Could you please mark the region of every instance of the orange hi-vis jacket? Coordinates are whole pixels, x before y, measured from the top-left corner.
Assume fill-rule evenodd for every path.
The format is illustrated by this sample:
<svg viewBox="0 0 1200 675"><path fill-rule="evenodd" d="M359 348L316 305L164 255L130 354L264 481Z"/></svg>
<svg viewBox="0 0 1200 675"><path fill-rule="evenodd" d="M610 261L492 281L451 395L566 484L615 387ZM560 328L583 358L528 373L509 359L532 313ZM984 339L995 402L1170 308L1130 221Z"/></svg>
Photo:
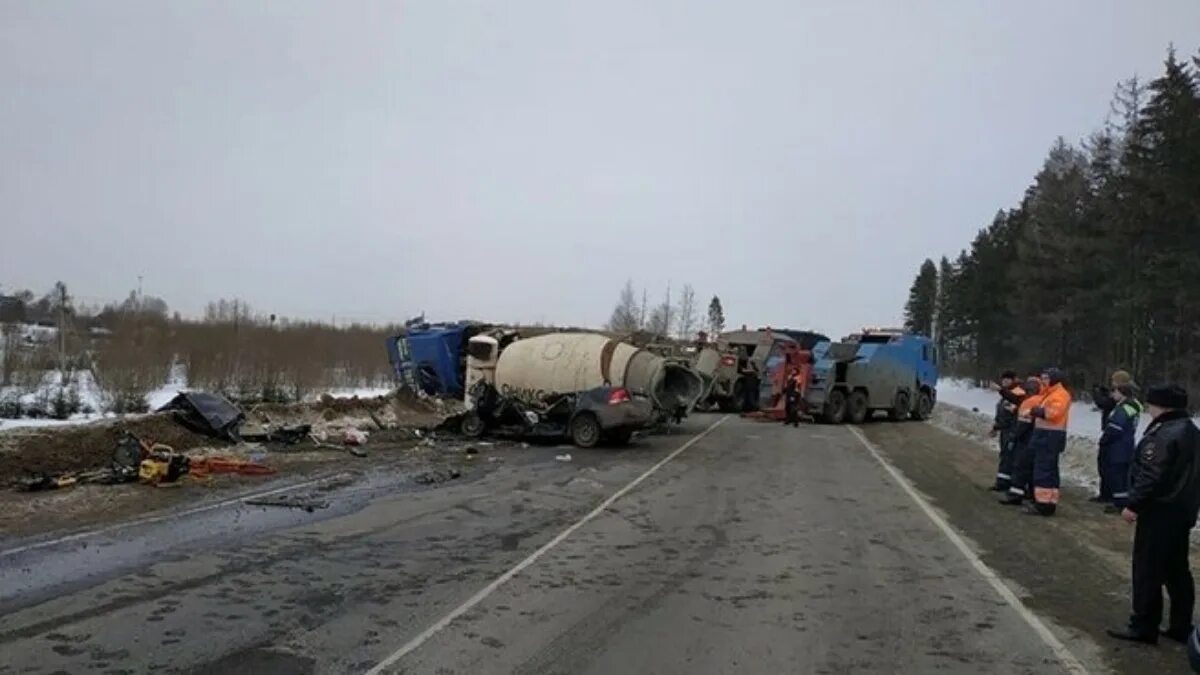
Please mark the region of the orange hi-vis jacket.
<svg viewBox="0 0 1200 675"><path fill-rule="evenodd" d="M1047 431L1059 431L1065 433L1067 429L1071 399L1070 392L1060 383L1051 386L1041 398L1041 406L1044 410L1046 416L1035 419L1034 423L1035 429Z"/></svg>
<svg viewBox="0 0 1200 675"><path fill-rule="evenodd" d="M1021 402L1017 410L1018 423L1024 423L1029 424L1033 423L1032 410L1042 404L1043 395L1039 393L1030 395Z"/></svg>

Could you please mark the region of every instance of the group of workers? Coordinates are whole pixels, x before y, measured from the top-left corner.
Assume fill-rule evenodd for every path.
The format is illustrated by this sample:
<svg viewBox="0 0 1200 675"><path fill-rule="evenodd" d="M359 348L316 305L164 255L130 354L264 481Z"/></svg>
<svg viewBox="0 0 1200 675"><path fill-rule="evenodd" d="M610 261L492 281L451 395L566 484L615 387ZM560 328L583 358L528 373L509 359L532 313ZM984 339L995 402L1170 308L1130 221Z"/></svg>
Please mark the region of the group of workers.
<svg viewBox="0 0 1200 675"><path fill-rule="evenodd" d="M1000 462L993 490L1005 493L1002 504L1020 505L1030 501L1029 515L1054 516L1060 496L1059 456L1066 447L1071 395L1064 385L1061 370L1049 367L1038 377L1031 377L1021 384L1013 371L1003 373L998 387L1000 395L993 432L1000 437Z"/></svg>
<svg viewBox="0 0 1200 675"><path fill-rule="evenodd" d="M1154 386L1146 392L1144 408L1132 377L1126 371L1115 371L1107 387L1094 390L1094 400L1102 415L1102 429L1098 444L1097 463L1100 480L1099 494L1089 500L1105 504L1105 513L1119 513L1126 522L1136 525L1132 561L1132 613L1127 627L1107 632L1112 638L1155 645L1160 635L1185 643L1191 636L1195 591L1188 558L1190 533L1200 512L1200 431L1188 414L1188 391L1174 385ZM1013 371L1002 373L993 432L1000 440L1000 460L993 489L1004 493L1001 504L1020 505L1028 502L1027 514L1054 516L1060 497L1059 456L1065 449L1071 398L1058 368L1048 368L1038 376L1020 382ZM1164 586L1171 600L1168 627L1161 629ZM1144 411L1151 421L1138 441L1138 422Z"/></svg>

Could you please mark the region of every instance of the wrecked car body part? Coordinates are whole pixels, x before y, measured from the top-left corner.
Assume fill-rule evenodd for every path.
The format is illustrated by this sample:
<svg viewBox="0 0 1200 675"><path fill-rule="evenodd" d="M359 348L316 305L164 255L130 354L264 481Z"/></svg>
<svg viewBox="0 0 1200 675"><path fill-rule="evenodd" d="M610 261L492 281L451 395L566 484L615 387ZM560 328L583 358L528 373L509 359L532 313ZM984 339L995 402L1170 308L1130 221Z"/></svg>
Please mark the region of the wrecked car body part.
<svg viewBox="0 0 1200 675"><path fill-rule="evenodd" d="M602 335L586 333L554 333L513 342L500 352L495 363L495 386L501 395L533 402L555 395L584 391L605 386L628 389L632 394L646 397L657 407L667 411L690 410L704 393L704 379L686 364L670 361L650 352Z"/></svg>
<svg viewBox="0 0 1200 675"><path fill-rule="evenodd" d="M157 410L161 412L173 412L176 420L193 431L233 441L238 442L237 427L245 418L244 413L236 406L223 397L205 392L181 392Z"/></svg>

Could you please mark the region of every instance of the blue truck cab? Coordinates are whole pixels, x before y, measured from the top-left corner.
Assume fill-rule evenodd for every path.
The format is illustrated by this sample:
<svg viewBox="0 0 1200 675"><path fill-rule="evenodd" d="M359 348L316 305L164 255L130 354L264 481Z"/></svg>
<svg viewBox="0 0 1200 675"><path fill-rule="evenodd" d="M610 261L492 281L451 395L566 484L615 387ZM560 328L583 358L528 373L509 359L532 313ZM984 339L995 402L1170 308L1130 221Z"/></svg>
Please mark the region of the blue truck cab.
<svg viewBox="0 0 1200 675"><path fill-rule="evenodd" d="M463 396L465 383L465 359L464 348L469 337L478 331L478 325L464 322L451 324L422 325L409 327L401 334L387 337L386 343L389 359L401 385L430 395L459 397Z"/></svg>
<svg viewBox="0 0 1200 675"><path fill-rule="evenodd" d="M924 420L930 416L935 405L938 374L936 345L927 337L895 329L872 328L850 336L838 342L820 341L812 349L813 368L804 396L806 410L817 420L830 423L861 423L878 411L885 411L892 421L908 419Z"/></svg>

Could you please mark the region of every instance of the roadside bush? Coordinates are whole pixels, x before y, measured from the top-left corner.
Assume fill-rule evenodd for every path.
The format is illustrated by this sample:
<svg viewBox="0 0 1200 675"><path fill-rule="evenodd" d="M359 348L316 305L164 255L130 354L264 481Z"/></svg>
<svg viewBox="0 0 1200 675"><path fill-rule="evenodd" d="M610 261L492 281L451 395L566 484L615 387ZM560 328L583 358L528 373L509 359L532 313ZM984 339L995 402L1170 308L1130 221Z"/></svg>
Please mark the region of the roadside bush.
<svg viewBox="0 0 1200 675"><path fill-rule="evenodd" d="M146 394L166 381L173 363L169 327L165 319L156 315L130 314L117 319L111 336L96 350L92 370L101 392L104 407L107 411L119 414L148 411Z"/></svg>
<svg viewBox="0 0 1200 675"><path fill-rule="evenodd" d="M67 384L56 387L49 403L50 416L61 421L67 419L72 415L83 412L83 407L77 384L70 382Z"/></svg>
<svg viewBox="0 0 1200 675"><path fill-rule="evenodd" d="M0 391L0 418L15 419L22 417L24 413L24 410L20 400L21 394L19 390L13 386Z"/></svg>

